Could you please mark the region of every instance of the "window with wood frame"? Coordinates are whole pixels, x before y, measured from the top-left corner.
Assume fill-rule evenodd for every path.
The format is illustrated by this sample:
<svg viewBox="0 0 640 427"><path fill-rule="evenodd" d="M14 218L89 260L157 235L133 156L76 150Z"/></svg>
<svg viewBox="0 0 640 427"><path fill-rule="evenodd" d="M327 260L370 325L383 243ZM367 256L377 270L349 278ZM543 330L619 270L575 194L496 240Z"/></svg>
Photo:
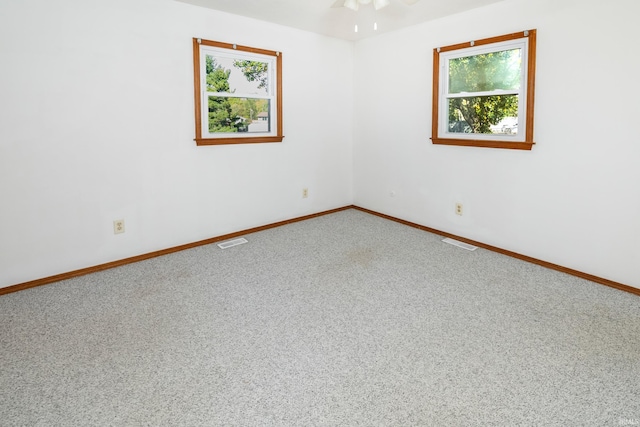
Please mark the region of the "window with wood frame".
<svg viewBox="0 0 640 427"><path fill-rule="evenodd" d="M210 145L278 142L283 141L282 124L282 56L280 52L194 38L193 43L194 69L195 127L197 145Z"/></svg>
<svg viewBox="0 0 640 427"><path fill-rule="evenodd" d="M533 137L536 39L536 29L486 39L442 47L434 49L432 124L432 143L437 144L530 150L534 144Z"/></svg>

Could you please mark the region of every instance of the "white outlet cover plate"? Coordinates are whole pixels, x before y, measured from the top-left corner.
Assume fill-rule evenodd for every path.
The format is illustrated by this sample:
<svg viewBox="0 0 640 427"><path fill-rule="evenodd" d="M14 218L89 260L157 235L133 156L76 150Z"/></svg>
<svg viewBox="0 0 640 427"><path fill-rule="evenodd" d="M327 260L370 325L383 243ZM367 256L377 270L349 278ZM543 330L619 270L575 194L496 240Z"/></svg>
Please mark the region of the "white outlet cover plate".
<svg viewBox="0 0 640 427"><path fill-rule="evenodd" d="M114 222L113 220L114 234L120 234L125 232L125 227L124 220L115 220Z"/></svg>

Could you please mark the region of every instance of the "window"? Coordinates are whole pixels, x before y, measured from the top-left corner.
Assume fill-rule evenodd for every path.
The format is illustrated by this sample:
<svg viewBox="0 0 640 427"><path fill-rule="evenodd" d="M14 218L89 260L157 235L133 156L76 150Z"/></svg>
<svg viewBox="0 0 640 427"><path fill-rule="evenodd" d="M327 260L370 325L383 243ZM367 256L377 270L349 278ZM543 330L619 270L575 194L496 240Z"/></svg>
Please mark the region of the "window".
<svg viewBox="0 0 640 427"><path fill-rule="evenodd" d="M434 49L432 140L434 144L472 146L531 150L533 143L533 127L534 105L536 30L527 31Z"/></svg>
<svg viewBox="0 0 640 427"><path fill-rule="evenodd" d="M282 131L282 54L278 52L193 38L194 66L194 82L196 141L197 145L240 144L247 143L281 142L283 138Z"/></svg>

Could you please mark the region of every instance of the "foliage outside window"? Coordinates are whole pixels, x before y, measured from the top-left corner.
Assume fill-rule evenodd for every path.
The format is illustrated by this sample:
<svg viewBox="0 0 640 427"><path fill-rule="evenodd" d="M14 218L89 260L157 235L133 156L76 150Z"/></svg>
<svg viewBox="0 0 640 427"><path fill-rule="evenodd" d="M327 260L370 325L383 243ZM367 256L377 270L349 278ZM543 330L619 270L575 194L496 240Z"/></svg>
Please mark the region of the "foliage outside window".
<svg viewBox="0 0 640 427"><path fill-rule="evenodd" d="M282 80L281 75L282 55L278 52L193 38L194 60L194 83L196 138L197 145L209 145L272 142L281 142L283 138L282 131Z"/></svg>
<svg viewBox="0 0 640 427"><path fill-rule="evenodd" d="M432 138L433 144L473 146L530 150L533 144L533 118L535 75L535 29L481 40L434 49L434 65Z"/></svg>

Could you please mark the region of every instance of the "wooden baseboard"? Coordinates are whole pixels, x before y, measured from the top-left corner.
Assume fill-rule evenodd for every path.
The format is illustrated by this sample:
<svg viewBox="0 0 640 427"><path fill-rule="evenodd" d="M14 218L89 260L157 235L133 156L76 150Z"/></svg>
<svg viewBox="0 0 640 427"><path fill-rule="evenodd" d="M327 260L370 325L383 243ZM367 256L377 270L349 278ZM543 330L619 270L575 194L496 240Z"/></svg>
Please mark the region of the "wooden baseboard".
<svg viewBox="0 0 640 427"><path fill-rule="evenodd" d="M291 219L215 237L191 243L119 260L31 281L6 287L0 289L0 295L11 293L76 277L161 256L196 247L206 245L281 226L325 215L350 209L354 209L428 232L450 238L515 258L578 277L597 283L640 296L640 289L541 260L486 244L394 217L357 206L350 205L342 207Z"/></svg>
<svg viewBox="0 0 640 427"><path fill-rule="evenodd" d="M0 295L2 295L48 284L100 271L157 257L200 246L206 245L252 233L261 231L329 214L353 208L353 206L347 206L304 216L278 222L223 235L195 242L140 255L81 269L10 286L2 288L0 288Z"/></svg>
<svg viewBox="0 0 640 427"><path fill-rule="evenodd" d="M428 232L450 238L489 250L551 269L565 273L610 287L640 296L640 289L572 269L548 262L514 252L493 246L452 234L394 217L357 206L353 206L354 209L374 215Z"/></svg>

